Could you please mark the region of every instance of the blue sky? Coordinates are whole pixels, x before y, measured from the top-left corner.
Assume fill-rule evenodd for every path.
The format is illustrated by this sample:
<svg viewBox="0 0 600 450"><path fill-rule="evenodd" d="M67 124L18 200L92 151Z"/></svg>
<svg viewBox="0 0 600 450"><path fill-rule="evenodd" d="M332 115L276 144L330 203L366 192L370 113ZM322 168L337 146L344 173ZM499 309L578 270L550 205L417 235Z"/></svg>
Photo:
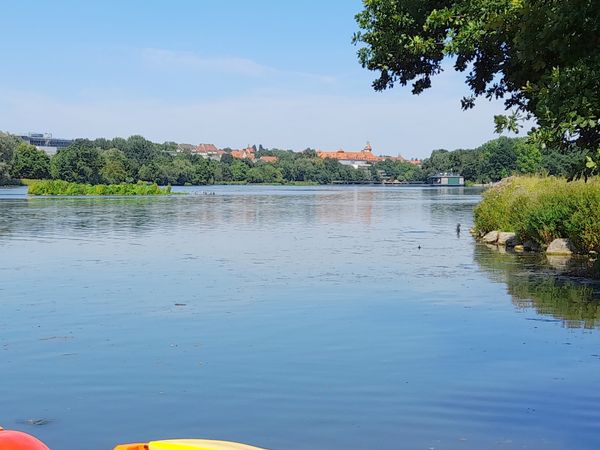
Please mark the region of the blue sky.
<svg viewBox="0 0 600 450"><path fill-rule="evenodd" d="M492 117L503 110L501 103L480 101L475 111L460 111L460 97L465 94L464 76L448 71L433 81L434 88L416 98L403 88L377 93L370 88L375 75L359 67L351 38L356 29L353 15L361 9L361 0L341 0L289 2L280 0L228 1L187 0L69 1L21 1L4 2L0 41L3 64L0 73L0 130L15 132L50 132L59 137L108 137L141 134L153 140L195 143L206 142L235 148L251 144L285 148L360 149L368 139L377 153L425 158L435 148L473 147L494 137Z"/></svg>

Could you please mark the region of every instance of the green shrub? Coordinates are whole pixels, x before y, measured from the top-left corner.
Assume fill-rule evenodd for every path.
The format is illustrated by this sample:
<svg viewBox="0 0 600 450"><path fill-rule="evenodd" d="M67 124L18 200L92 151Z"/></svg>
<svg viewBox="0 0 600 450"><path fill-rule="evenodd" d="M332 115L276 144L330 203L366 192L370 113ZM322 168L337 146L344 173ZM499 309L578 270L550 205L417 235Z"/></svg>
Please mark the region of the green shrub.
<svg viewBox="0 0 600 450"><path fill-rule="evenodd" d="M587 182L581 181L568 182L564 179L551 177L511 177L485 192L482 201L475 209L475 229L481 233L496 230L516 232L520 240L531 240L539 244L546 245L556 238L569 238L580 252L600 251L600 179L592 179Z"/></svg>

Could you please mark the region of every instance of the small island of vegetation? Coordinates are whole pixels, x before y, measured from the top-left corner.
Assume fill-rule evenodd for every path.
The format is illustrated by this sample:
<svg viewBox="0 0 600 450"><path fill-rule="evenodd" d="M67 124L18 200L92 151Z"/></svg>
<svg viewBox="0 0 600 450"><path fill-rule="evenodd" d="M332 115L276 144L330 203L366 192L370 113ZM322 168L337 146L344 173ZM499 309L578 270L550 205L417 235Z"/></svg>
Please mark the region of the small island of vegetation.
<svg viewBox="0 0 600 450"><path fill-rule="evenodd" d="M139 182L135 184L127 184L129 183L107 185L103 184L99 184L93 185L89 184L69 182L61 180L22 180L28 187L28 194L38 196L135 196L166 195L171 194L171 186L161 187L154 183L147 183Z"/></svg>

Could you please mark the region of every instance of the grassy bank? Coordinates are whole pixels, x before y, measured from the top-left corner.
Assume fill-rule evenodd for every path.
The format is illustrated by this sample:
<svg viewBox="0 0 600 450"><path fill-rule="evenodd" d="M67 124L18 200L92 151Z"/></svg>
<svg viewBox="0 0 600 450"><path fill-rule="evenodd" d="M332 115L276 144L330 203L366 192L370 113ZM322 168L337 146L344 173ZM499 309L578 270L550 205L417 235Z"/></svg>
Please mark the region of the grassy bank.
<svg viewBox="0 0 600 450"><path fill-rule="evenodd" d="M579 252L600 251L600 178L591 179L586 183L582 181L567 182L565 179L552 177L523 177L508 178L484 193L483 200L475 209L475 230L484 233L494 230L515 232L521 241L531 240L541 245L546 245L556 238L569 238Z"/></svg>
<svg viewBox="0 0 600 450"><path fill-rule="evenodd" d="M28 191L29 195L44 196L109 196L113 195L118 196L166 195L171 193L171 187L169 186L162 188L155 184L142 183L130 184L95 185L87 184L73 183L60 180L22 180L29 187Z"/></svg>

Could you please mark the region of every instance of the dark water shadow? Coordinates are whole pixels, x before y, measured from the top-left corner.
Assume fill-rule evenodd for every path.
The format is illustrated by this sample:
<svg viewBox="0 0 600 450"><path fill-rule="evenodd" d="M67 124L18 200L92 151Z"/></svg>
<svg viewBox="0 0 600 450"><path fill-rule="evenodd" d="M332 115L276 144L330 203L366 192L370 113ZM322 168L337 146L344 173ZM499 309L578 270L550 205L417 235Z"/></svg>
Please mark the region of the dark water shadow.
<svg viewBox="0 0 600 450"><path fill-rule="evenodd" d="M516 309L533 309L540 315L549 316L561 321L566 328L600 328L600 288L599 265L597 261L592 261L588 258L547 257L542 254L520 254L498 250L481 245L476 245L474 253L474 258L478 265L495 281L505 283Z"/></svg>

